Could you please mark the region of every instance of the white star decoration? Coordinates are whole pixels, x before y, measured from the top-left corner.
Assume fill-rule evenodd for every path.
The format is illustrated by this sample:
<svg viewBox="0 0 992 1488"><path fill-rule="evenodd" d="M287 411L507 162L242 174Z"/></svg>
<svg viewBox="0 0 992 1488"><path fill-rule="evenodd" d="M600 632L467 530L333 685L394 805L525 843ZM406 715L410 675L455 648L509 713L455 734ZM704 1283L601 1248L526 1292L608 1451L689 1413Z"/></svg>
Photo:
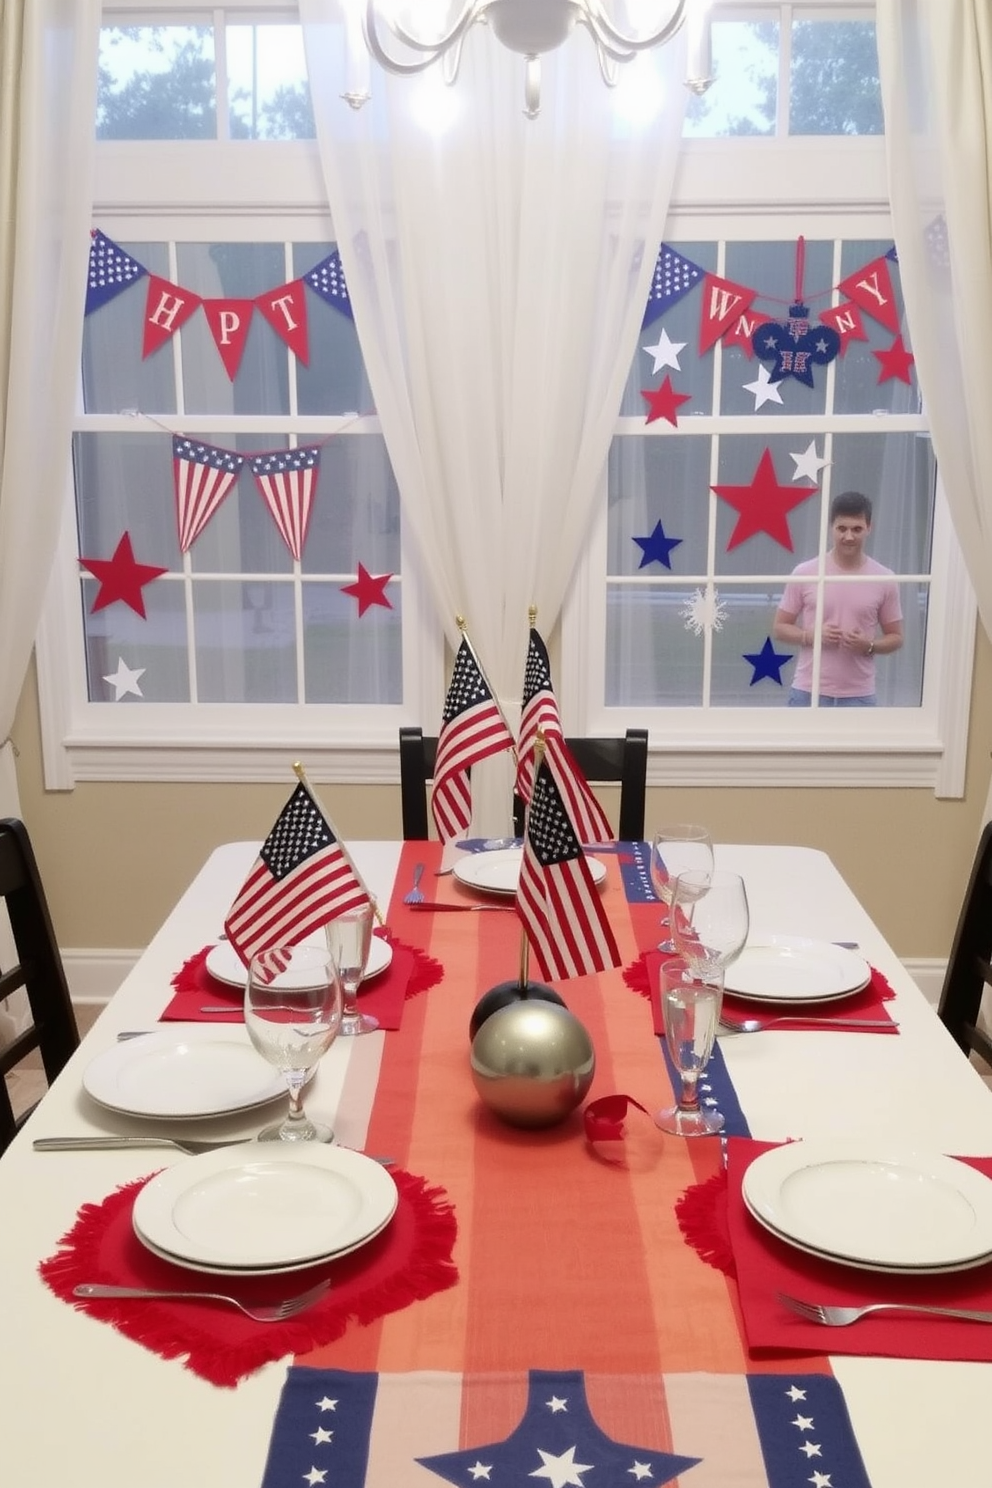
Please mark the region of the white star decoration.
<svg viewBox="0 0 992 1488"><path fill-rule="evenodd" d="M785 1393L794 1402L806 1399L806 1391L799 1388L793 1384Z"/></svg>
<svg viewBox="0 0 992 1488"><path fill-rule="evenodd" d="M319 1428L314 1432L309 1434L317 1445L329 1443L333 1440L333 1432L328 1431L323 1428Z"/></svg>
<svg viewBox="0 0 992 1488"><path fill-rule="evenodd" d="M669 367L680 371L679 354L684 348L687 343L676 343L672 342L666 330L662 329L659 341L654 346L644 346L643 350L654 357L653 373L658 373L662 367Z"/></svg>
<svg viewBox="0 0 992 1488"><path fill-rule="evenodd" d="M804 1431L813 1429L813 1418L798 1415L791 1424Z"/></svg>
<svg viewBox="0 0 992 1488"><path fill-rule="evenodd" d="M715 631L720 631L728 613L726 607L719 599L717 591L705 592L698 588L693 594L680 608L680 614L685 621L685 627L699 637L705 629L710 628Z"/></svg>
<svg viewBox="0 0 992 1488"><path fill-rule="evenodd" d="M491 1470L491 1464L485 1465L478 1461L468 1469L471 1476L474 1480L484 1480L489 1481Z"/></svg>
<svg viewBox="0 0 992 1488"><path fill-rule="evenodd" d="M538 1449L543 1465L529 1474L530 1477L547 1479L551 1484L551 1488L584 1488L580 1474L590 1470L592 1464L579 1464L574 1461L576 1447L572 1446L567 1451L557 1455Z"/></svg>
<svg viewBox="0 0 992 1488"><path fill-rule="evenodd" d="M810 1442L804 1442L801 1446L799 1450L805 1453L808 1459L814 1456L820 1457L821 1453L821 1445Z"/></svg>
<svg viewBox="0 0 992 1488"><path fill-rule="evenodd" d="M316 1402L318 1409L322 1411L335 1411L338 1403L336 1399L330 1399L326 1396Z"/></svg>
<svg viewBox="0 0 992 1488"><path fill-rule="evenodd" d="M814 1488L832 1488L832 1482L831 1475L815 1471L808 1481L814 1485Z"/></svg>
<svg viewBox="0 0 992 1488"><path fill-rule="evenodd" d="M315 1485L326 1482L326 1470L319 1470L313 1466L308 1473L302 1475L305 1481L311 1483L311 1488L315 1488Z"/></svg>
<svg viewBox="0 0 992 1488"><path fill-rule="evenodd" d="M545 1403L553 1413L567 1412L567 1400L560 1397L553 1397Z"/></svg>
<svg viewBox="0 0 992 1488"><path fill-rule="evenodd" d="M766 402L772 401L782 405L783 400L779 391L779 382L771 382L771 372L765 365L760 365L758 369L758 376L756 381L742 385L743 389L752 393L755 398L755 412Z"/></svg>
<svg viewBox="0 0 992 1488"><path fill-rule="evenodd" d="M817 457L816 441L812 440L806 449L801 452L790 452L790 457L795 463L795 471L792 478L794 482L803 478L817 485L819 471L833 462Z"/></svg>
<svg viewBox="0 0 992 1488"><path fill-rule="evenodd" d="M128 668L123 659L119 657L116 673L104 676L103 680L113 686L115 690L114 702L120 701L122 697L128 694L133 694L139 697L143 696L137 680L145 673L146 668L134 669Z"/></svg>
<svg viewBox="0 0 992 1488"><path fill-rule="evenodd" d="M632 1475L639 1481L653 1475L650 1463L643 1463L635 1461L631 1468L628 1469L628 1473Z"/></svg>

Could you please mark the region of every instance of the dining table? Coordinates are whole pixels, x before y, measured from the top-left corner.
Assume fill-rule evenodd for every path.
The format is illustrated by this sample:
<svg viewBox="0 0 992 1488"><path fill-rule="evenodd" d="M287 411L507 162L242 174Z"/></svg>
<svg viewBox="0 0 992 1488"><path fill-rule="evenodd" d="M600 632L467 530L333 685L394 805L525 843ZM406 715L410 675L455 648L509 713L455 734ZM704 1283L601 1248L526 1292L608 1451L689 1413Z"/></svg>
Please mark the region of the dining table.
<svg viewBox="0 0 992 1488"><path fill-rule="evenodd" d="M94 1097L92 1070L155 1037L246 1039L237 987L211 981L203 956L222 941L225 915L259 853L259 842L223 842L212 852L0 1161L0 1482L11 1488L434 1488L443 1483L511 1488L661 1488L934 1488L986 1488L991 1480L986 1425L992 1390L992 1325L916 1327L910 1319L833 1329L792 1319L775 1299L783 1278L826 1277L834 1296L908 1285L921 1300L992 1285L992 1265L905 1280L796 1253L758 1230L739 1200L748 1162L795 1141L866 1153L921 1153L966 1160L992 1177L992 1093L960 1052L868 912L825 853L803 846L717 843L715 862L745 879L753 942L784 935L853 946L871 969L876 1029L784 1024L760 1033L723 1033L703 1078L707 1099L727 1113L727 1139L662 1134L651 1115L672 1100L674 1078L658 1031L656 947L663 907L653 899L645 843L605 843L588 851L606 870L601 892L619 952L615 968L553 984L593 1046L596 1071L580 1103L549 1126L521 1126L494 1112L473 1075L469 1019L486 991L521 977L522 932L512 896L477 892L435 841L350 841L346 849L375 899L399 988L378 1032L335 1040L305 1090L305 1109L333 1125L336 1145L373 1155L397 1185L396 1215L368 1244L332 1261L325 1326L251 1324L220 1304L83 1304L66 1292L89 1264L97 1282L151 1263L174 1285L228 1291L232 1277L143 1254L130 1218L152 1176L209 1172L212 1159L161 1147L37 1150L45 1138L156 1135L230 1143L224 1161L277 1115L286 1098L217 1114L150 1116ZM300 1289L311 1272L248 1278L249 1287ZM243 1161L265 1160L275 1144L247 1144ZM403 902L418 869L425 905Z"/></svg>

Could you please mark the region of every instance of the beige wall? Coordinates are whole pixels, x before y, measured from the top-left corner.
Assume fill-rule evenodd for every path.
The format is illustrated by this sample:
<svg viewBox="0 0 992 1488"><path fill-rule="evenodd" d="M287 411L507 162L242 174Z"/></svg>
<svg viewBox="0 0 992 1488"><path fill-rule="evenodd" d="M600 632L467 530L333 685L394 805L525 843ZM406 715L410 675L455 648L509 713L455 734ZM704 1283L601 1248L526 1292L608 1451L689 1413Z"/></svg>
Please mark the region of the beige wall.
<svg viewBox="0 0 992 1488"><path fill-rule="evenodd" d="M61 946L74 949L139 949L147 942L210 851L222 841L263 838L292 786L287 762L287 785L140 784L83 783L71 792L45 792L43 784L36 682L33 669L25 685L13 731L23 816L35 842ZM941 802L925 789L654 789L649 792L647 825L664 817L707 821L716 841L796 843L826 850L902 959L946 958L986 801L992 741L992 648L983 636L977 646L965 798ZM399 786L321 786L321 798L343 838L392 838L400 835Z"/></svg>

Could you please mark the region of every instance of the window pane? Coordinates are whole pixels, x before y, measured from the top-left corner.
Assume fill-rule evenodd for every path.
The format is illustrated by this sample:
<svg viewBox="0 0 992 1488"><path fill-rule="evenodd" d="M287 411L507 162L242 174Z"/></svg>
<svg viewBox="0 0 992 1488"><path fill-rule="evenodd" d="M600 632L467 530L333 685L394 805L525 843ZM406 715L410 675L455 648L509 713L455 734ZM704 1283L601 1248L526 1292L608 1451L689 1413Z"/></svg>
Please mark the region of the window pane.
<svg viewBox="0 0 992 1488"><path fill-rule="evenodd" d="M709 438L632 436L614 439L609 458L608 572L613 576L637 574L650 579L669 571L676 576L707 574L708 498L710 446Z"/></svg>
<svg viewBox="0 0 992 1488"><path fill-rule="evenodd" d="M174 363L167 344L145 359L142 355L143 333L148 293L148 276L141 276L95 311L85 317L83 331L82 372L84 408L87 413L114 413L133 408L160 414L176 412ZM158 278L169 279L168 250L164 243L119 243L120 248Z"/></svg>
<svg viewBox="0 0 992 1488"><path fill-rule="evenodd" d="M198 701L217 703L295 703L297 699L296 668L296 633L293 584L257 580L229 583L200 580L193 587L193 598Z"/></svg>
<svg viewBox="0 0 992 1488"><path fill-rule="evenodd" d="M300 26L283 24L262 25L227 25L226 34L230 127L232 138L298 139L316 137Z"/></svg>
<svg viewBox="0 0 992 1488"><path fill-rule="evenodd" d="M349 317L307 289L306 303L310 329L308 364L295 363L298 405L301 414L340 414L349 412L370 413L374 406L354 323ZM294 244L293 253L293 276L302 278L331 254L335 244Z"/></svg>
<svg viewBox="0 0 992 1488"><path fill-rule="evenodd" d="M216 137L216 87L213 31L210 26L134 26L101 28L100 39L96 136L100 139L211 139Z"/></svg>
<svg viewBox="0 0 992 1488"><path fill-rule="evenodd" d="M621 415L643 417L648 412L643 390L656 390L669 376L677 392L690 394L691 402L682 405L682 417L713 412L713 358L699 358L697 351L699 336L699 290L688 292L642 329L621 405ZM710 273L716 273L716 244L680 243L666 245L698 268Z"/></svg>
<svg viewBox="0 0 992 1488"><path fill-rule="evenodd" d="M794 20L792 30L792 62L790 84L790 133L800 135L882 135L883 127L874 21L850 21Z"/></svg>
<svg viewBox="0 0 992 1488"><path fill-rule="evenodd" d="M779 22L714 21L712 25L713 84L702 97L693 96L688 103L683 130L684 137L711 137L737 135L774 135L776 126L779 60Z"/></svg>
<svg viewBox="0 0 992 1488"><path fill-rule="evenodd" d="M722 614L722 628L714 630L710 701L712 705L755 708L781 707L787 702L791 662L780 669L758 660L769 642L778 597L765 585L749 587L718 587L718 596ZM788 649L776 642L773 650L780 656Z"/></svg>
<svg viewBox="0 0 992 1488"><path fill-rule="evenodd" d="M696 612L698 590L682 585L622 588L607 584L606 665L605 703L609 706L647 706L658 705L696 707L702 702L703 637L685 617Z"/></svg>
<svg viewBox="0 0 992 1488"><path fill-rule="evenodd" d="M234 379L230 379L207 317L201 308L182 328L183 368L186 411L193 413L285 414L289 412L289 350L259 312L254 312L251 301L267 289L278 288L287 280L283 245L275 243L180 243L177 256L179 285L204 299L245 302L225 308L226 322L218 334L220 344L234 344L247 319L248 329Z"/></svg>
<svg viewBox="0 0 992 1488"><path fill-rule="evenodd" d="M306 681L307 702L318 703L397 703L402 701L401 642L402 615L399 584L394 582L385 587L390 609L376 606L360 617L354 598L344 595L337 583L304 583L303 590Z"/></svg>

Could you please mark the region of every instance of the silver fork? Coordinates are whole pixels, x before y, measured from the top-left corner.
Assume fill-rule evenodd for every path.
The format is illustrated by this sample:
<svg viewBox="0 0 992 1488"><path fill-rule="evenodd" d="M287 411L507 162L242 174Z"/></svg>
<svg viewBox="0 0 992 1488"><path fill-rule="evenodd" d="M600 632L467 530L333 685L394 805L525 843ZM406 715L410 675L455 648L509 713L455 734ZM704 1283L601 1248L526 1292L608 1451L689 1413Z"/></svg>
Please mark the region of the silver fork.
<svg viewBox="0 0 992 1488"><path fill-rule="evenodd" d="M826 1029L833 1028L887 1030L895 1030L899 1025L891 1019L870 1020L838 1017L781 1015L769 1017L732 1019L720 1018L719 1025L722 1033L743 1034L759 1032L785 1023Z"/></svg>
<svg viewBox="0 0 992 1488"><path fill-rule="evenodd" d="M264 1323L279 1322L295 1316L312 1306L329 1290L330 1280L324 1280L305 1292L271 1305L256 1304L250 1307L231 1295L198 1291L160 1290L86 1283L76 1285L73 1293L76 1297L98 1299L123 1298L133 1299L212 1300L232 1305L253 1320Z"/></svg>
<svg viewBox="0 0 992 1488"><path fill-rule="evenodd" d="M423 903L425 895L419 887L420 881L426 866L422 863L417 863L414 868L413 884L410 890L404 897L403 902L409 905Z"/></svg>
<svg viewBox="0 0 992 1488"><path fill-rule="evenodd" d="M780 1293L777 1298L786 1308L808 1321L835 1327L847 1326L870 1314L886 1311L892 1311L939 1316L983 1323L992 1323L992 1312L953 1308L921 1304L897 1303L877 1303L858 1306L844 1306L811 1303Z"/></svg>

